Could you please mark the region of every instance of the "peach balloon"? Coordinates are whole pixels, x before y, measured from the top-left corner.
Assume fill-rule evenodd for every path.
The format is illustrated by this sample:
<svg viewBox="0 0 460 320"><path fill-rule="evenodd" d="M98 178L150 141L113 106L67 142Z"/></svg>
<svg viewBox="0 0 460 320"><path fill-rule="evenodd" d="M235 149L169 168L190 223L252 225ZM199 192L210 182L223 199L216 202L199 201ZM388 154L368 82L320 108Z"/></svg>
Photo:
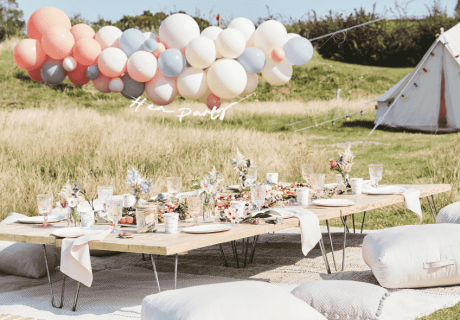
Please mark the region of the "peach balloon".
<svg viewBox="0 0 460 320"><path fill-rule="evenodd" d="M276 62L281 62L285 57L285 51L281 48L275 48L271 53L271 58Z"/></svg>
<svg viewBox="0 0 460 320"><path fill-rule="evenodd" d="M41 69L39 68L36 69L27 71L27 72L31 79L38 82L44 82L44 81L41 75Z"/></svg>
<svg viewBox="0 0 460 320"><path fill-rule="evenodd" d="M27 25L27 34L30 39L34 39L40 41L45 32L49 30L52 26L59 26L64 28L67 30L71 30L71 21L63 11L57 8L53 7L42 7L34 12L29 19Z"/></svg>
<svg viewBox="0 0 460 320"><path fill-rule="evenodd" d="M100 74L100 75L97 79L93 80L92 81L93 84L95 88L99 91L103 93L110 93L109 85L111 78L108 77L102 74Z"/></svg>
<svg viewBox="0 0 460 320"><path fill-rule="evenodd" d="M97 63L100 72L107 76L112 78L121 76L127 69L127 65L128 57L121 49L109 47L109 48L104 49L98 58Z"/></svg>
<svg viewBox="0 0 460 320"><path fill-rule="evenodd" d="M73 47L73 51L72 53L74 57L79 64L82 64L87 66L95 64L98 58L102 51L99 43L95 39L89 38L85 38L76 42Z"/></svg>
<svg viewBox="0 0 460 320"><path fill-rule="evenodd" d="M86 75L87 66L79 64L78 64L75 70L68 72L67 76L71 82L77 86L82 86L88 83L90 80Z"/></svg>
<svg viewBox="0 0 460 320"><path fill-rule="evenodd" d="M82 39L89 38L93 39L95 35L95 32L92 27L86 24L78 24L71 27L70 31L74 37L75 41L77 42Z"/></svg>
<svg viewBox="0 0 460 320"><path fill-rule="evenodd" d="M72 48L75 44L75 40L71 32L67 29L63 27L58 26L54 26L45 32L41 41L42 46L45 53L52 58L61 60L70 55Z"/></svg>
<svg viewBox="0 0 460 320"><path fill-rule="evenodd" d="M13 53L13 58L18 67L25 70L30 70L39 69L45 61L47 57L41 46L40 42L34 39L22 39L15 47Z"/></svg>
<svg viewBox="0 0 460 320"><path fill-rule="evenodd" d="M157 48L153 53L154 56L158 59L161 53L165 51L166 51L166 47L162 42L158 42L157 44Z"/></svg>

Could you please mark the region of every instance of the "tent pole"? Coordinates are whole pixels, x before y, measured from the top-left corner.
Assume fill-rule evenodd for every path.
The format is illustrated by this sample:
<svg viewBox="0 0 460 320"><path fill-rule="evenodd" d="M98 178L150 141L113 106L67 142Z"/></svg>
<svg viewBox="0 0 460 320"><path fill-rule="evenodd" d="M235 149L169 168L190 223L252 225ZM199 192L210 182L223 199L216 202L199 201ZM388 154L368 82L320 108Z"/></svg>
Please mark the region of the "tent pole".
<svg viewBox="0 0 460 320"><path fill-rule="evenodd" d="M368 136L370 136L374 131L383 121L383 120L398 100L402 95L404 91L409 85L418 72L432 52L440 40L438 38L433 45L430 48L423 59L420 63L418 68L415 71L412 76L394 100L393 102L383 116L378 119L376 124Z"/></svg>

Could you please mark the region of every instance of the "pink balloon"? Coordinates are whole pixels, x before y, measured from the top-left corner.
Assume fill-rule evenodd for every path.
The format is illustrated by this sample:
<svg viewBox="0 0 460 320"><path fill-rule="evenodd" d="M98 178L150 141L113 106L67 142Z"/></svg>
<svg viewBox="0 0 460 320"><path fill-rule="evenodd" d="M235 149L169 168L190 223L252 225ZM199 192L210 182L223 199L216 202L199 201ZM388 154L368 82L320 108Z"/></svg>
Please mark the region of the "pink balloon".
<svg viewBox="0 0 460 320"><path fill-rule="evenodd" d="M42 7L34 12L29 19L27 25L27 34L30 39L41 40L46 31L50 29L51 27L56 26L64 27L65 29L70 30L71 28L71 21L63 11L57 8L53 7Z"/></svg>
<svg viewBox="0 0 460 320"><path fill-rule="evenodd" d="M54 59L61 60L70 55L72 48L75 43L74 37L70 31L63 27L58 26L54 26L47 30L43 37L41 43L43 47L44 52L49 56Z"/></svg>
<svg viewBox="0 0 460 320"><path fill-rule="evenodd" d="M166 51L166 46L162 42L158 42L157 44L157 48L153 53L154 56L158 59L159 57L162 52Z"/></svg>
<svg viewBox="0 0 460 320"><path fill-rule="evenodd" d="M207 107L211 110L215 107L217 108L215 109L219 109L221 105L221 99L217 96L215 94L211 93L212 94L209 94L206 100Z"/></svg>
<svg viewBox="0 0 460 320"><path fill-rule="evenodd" d="M149 81L145 83L145 92L147 96L154 104L159 105L166 105L172 102L176 98L177 94L177 86L176 81L172 78L165 77L161 72L157 72L154 78Z"/></svg>
<svg viewBox="0 0 460 320"><path fill-rule="evenodd" d="M110 93L109 85L111 78L108 77L102 74L100 74L100 75L97 79L93 80L92 81L93 84L95 88L99 91L103 93Z"/></svg>
<svg viewBox="0 0 460 320"><path fill-rule="evenodd" d="M75 41L76 42L77 42L82 39L89 38L93 39L95 35L95 32L92 27L86 24L78 24L71 27L70 31L74 37Z"/></svg>
<svg viewBox="0 0 460 320"><path fill-rule="evenodd" d="M41 68L37 68L39 69L29 70L27 72L31 79L38 82L44 82L44 81L41 75Z"/></svg>
<svg viewBox="0 0 460 320"><path fill-rule="evenodd" d="M13 58L18 67L25 70L30 70L39 69L45 61L47 57L41 46L40 42L34 39L22 39L15 47L13 53Z"/></svg>
<svg viewBox="0 0 460 320"><path fill-rule="evenodd" d="M88 83L90 80L86 75L87 66L80 64L79 63L74 71L68 72L67 76L71 82L77 86L82 86Z"/></svg>
<svg viewBox="0 0 460 320"><path fill-rule="evenodd" d="M73 56L79 64L82 64L88 66L92 65L96 63L98 58L102 51L99 43L95 39L91 38L85 38L76 42L74 46L72 52Z"/></svg>
<svg viewBox="0 0 460 320"><path fill-rule="evenodd" d="M271 58L276 62L281 62L285 57L285 51L281 48L276 48L272 51L271 56Z"/></svg>

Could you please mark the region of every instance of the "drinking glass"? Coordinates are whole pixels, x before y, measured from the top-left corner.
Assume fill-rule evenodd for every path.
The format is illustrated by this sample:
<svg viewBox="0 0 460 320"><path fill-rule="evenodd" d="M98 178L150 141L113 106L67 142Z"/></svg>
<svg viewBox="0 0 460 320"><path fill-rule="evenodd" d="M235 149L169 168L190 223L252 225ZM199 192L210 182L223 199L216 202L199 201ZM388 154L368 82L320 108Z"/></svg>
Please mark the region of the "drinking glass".
<svg viewBox="0 0 460 320"><path fill-rule="evenodd" d="M250 185L254 184L257 179L257 166L252 166L248 168L247 181L249 185Z"/></svg>
<svg viewBox="0 0 460 320"><path fill-rule="evenodd" d="M194 216L194 225L192 226L197 226L198 224L198 219L201 214L202 216L203 210L203 200L201 196L197 195L191 195L187 197L188 212L193 216Z"/></svg>
<svg viewBox="0 0 460 320"><path fill-rule="evenodd" d="M107 208L110 201L112 197L113 193L113 186L98 186L97 189L98 194L98 198L102 203L104 208L102 212L105 217L107 214Z"/></svg>
<svg viewBox="0 0 460 320"><path fill-rule="evenodd" d="M317 200L318 199L320 198L321 194L324 190L325 173L314 173L312 174L311 175L311 184L316 195Z"/></svg>
<svg viewBox="0 0 460 320"><path fill-rule="evenodd" d="M383 169L383 164L370 164L369 167L370 179L375 182L375 186L377 189L378 185L378 182L382 179Z"/></svg>
<svg viewBox="0 0 460 320"><path fill-rule="evenodd" d="M39 213L44 216L44 224L41 224L37 226L39 227L48 227L53 225L48 223L48 215L51 213L53 205L53 195L49 194L40 194L38 195L37 196L37 200Z"/></svg>
<svg viewBox="0 0 460 320"><path fill-rule="evenodd" d="M313 165L311 164L302 164L302 178L307 181L306 182L308 186L311 186L311 176L314 172Z"/></svg>
<svg viewBox="0 0 460 320"><path fill-rule="evenodd" d="M180 193L181 185L181 178L179 177L167 177L167 186L168 192L171 196L176 198L179 193Z"/></svg>
<svg viewBox="0 0 460 320"><path fill-rule="evenodd" d="M261 206L265 203L266 195L266 186L264 185L252 185L250 189L251 199L252 203L256 205L258 209L259 212L261 208Z"/></svg>
<svg viewBox="0 0 460 320"><path fill-rule="evenodd" d="M120 233L120 229L119 231L117 228L118 221L122 218L123 203L123 199L110 199L112 200L108 202L108 208L107 212L108 214L108 218L112 221L113 225L113 229L110 233Z"/></svg>

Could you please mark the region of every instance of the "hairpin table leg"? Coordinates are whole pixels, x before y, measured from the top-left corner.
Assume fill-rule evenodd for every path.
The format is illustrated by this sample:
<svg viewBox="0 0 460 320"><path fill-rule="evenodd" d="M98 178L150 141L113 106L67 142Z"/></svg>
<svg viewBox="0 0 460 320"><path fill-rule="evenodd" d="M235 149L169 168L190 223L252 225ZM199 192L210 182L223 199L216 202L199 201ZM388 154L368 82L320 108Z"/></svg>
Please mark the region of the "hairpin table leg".
<svg viewBox="0 0 460 320"><path fill-rule="evenodd" d="M146 261L144 253L142 253L142 260L145 261Z"/></svg>
<svg viewBox="0 0 460 320"><path fill-rule="evenodd" d="M75 313L76 309L76 308L78 300L79 293L80 287L80 282L78 282L77 285L77 289L75 297L73 306L72 311L74 311Z"/></svg>
<svg viewBox="0 0 460 320"><path fill-rule="evenodd" d="M352 214L353 229L354 233L356 233L355 226L355 216L356 215Z"/></svg>
<svg viewBox="0 0 460 320"><path fill-rule="evenodd" d="M174 289L178 288L177 287L177 279L178 263L178 254L176 254L175 257L175 272L174 285Z"/></svg>
<svg viewBox="0 0 460 320"><path fill-rule="evenodd" d="M364 222L365 222L366 211L364 211L362 223L361 230L361 235L363 231Z"/></svg>
<svg viewBox="0 0 460 320"><path fill-rule="evenodd" d="M249 250L249 240L251 239L247 238L246 241L245 255L244 262L244 268L246 268L247 264L248 250L249 252L248 248Z"/></svg>
<svg viewBox="0 0 460 320"><path fill-rule="evenodd" d="M431 203L430 200L429 196L426 197L430 207L431 211L432 214L435 222L436 222L436 216Z"/></svg>
<svg viewBox="0 0 460 320"><path fill-rule="evenodd" d="M432 202L435 210L436 215L437 217L438 212L436 207L433 195L431 195Z"/></svg>
<svg viewBox="0 0 460 320"><path fill-rule="evenodd" d="M345 257L346 242L347 226L347 216L346 216L342 219L344 226L344 237L343 248L342 265L342 271L344 271Z"/></svg>
<svg viewBox="0 0 460 320"><path fill-rule="evenodd" d="M319 242L320 247L325 264L327 273L330 274L331 274L331 272L327 257L326 255L324 243L322 237L321 238Z"/></svg>
<svg viewBox="0 0 460 320"><path fill-rule="evenodd" d="M61 308L63 307L63 303L65 286L65 281L66 275L64 274L63 278L63 282L61 292L61 298L60 305L58 306L55 305L54 300L54 294L51 280L48 262L47 257L46 249L46 245L43 244L44 251L45 263L48 279L50 287L51 295L51 303L54 308Z"/></svg>
<svg viewBox="0 0 460 320"><path fill-rule="evenodd" d="M152 263L155 276L158 288L158 291L161 292L158 276L155 263L154 259L153 254L150 254Z"/></svg>
<svg viewBox="0 0 460 320"><path fill-rule="evenodd" d="M252 250L250 257L249 263L252 263L254 258L255 253L255 249L259 238L259 235L255 236L253 241Z"/></svg>
<svg viewBox="0 0 460 320"><path fill-rule="evenodd" d="M334 252L333 244L331 234L328 220L326 220L326 222L328 233L329 238L331 247L332 256L334 264L335 270L337 273L337 269L336 262Z"/></svg>
<svg viewBox="0 0 460 320"><path fill-rule="evenodd" d="M232 243L231 241L232 245L234 256L235 259L237 264L237 268L239 268L239 264L238 255L236 241L232 241Z"/></svg>
<svg viewBox="0 0 460 320"><path fill-rule="evenodd" d="M225 267L229 267L229 265L225 256L225 255L222 244L219 244L219 245L222 255L224 261L224 265Z"/></svg>

